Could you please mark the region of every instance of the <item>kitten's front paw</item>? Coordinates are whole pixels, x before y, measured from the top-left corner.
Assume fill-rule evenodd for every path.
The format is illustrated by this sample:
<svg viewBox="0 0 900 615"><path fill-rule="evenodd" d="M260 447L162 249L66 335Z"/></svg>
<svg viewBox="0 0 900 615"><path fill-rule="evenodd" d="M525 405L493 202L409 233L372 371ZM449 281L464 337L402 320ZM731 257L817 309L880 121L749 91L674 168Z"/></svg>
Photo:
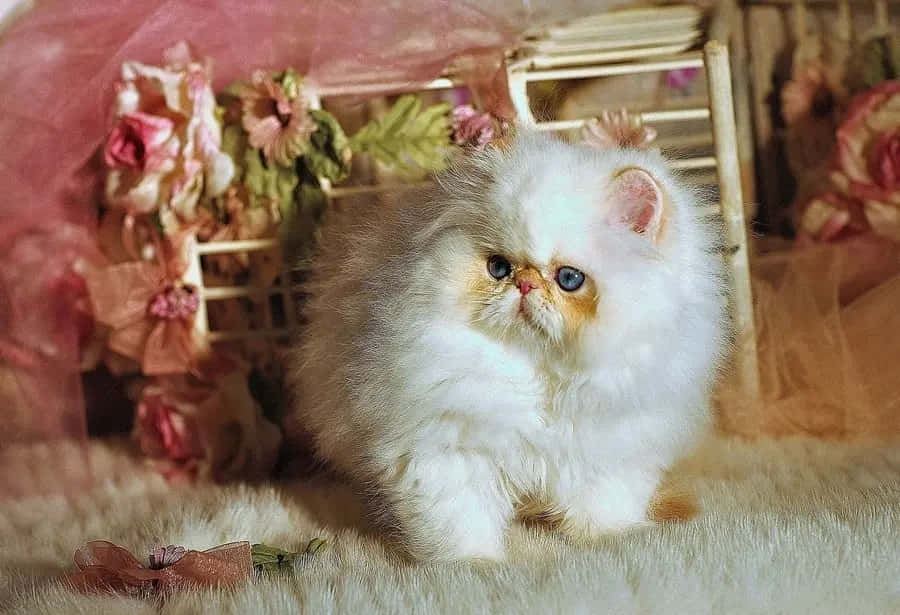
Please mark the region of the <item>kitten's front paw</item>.
<svg viewBox="0 0 900 615"><path fill-rule="evenodd" d="M453 537L443 536L417 536L411 532L407 533L405 546L407 552L413 559L424 562L447 561L474 561L497 562L504 560L504 549L502 535L484 535L479 538L471 535L458 535Z"/></svg>
<svg viewBox="0 0 900 615"><path fill-rule="evenodd" d="M447 454L422 462L414 458L393 476L394 481L387 491L391 494L391 512L400 528L405 551L413 558L422 561L484 560L498 561L504 558L505 532L511 517L512 504L495 486L496 480L493 466L481 458L460 454Z"/></svg>
<svg viewBox="0 0 900 615"><path fill-rule="evenodd" d="M603 515L593 512L568 510L558 526L559 530L577 542L590 542L609 535L625 532L634 529L653 525L653 521L644 516L631 519L617 518L607 518Z"/></svg>
<svg viewBox="0 0 900 615"><path fill-rule="evenodd" d="M653 524L649 512L653 494L657 483L640 476L641 480L635 480L635 476L607 477L594 480L562 498L559 508L562 512L559 529L576 540L592 540L603 536Z"/></svg>

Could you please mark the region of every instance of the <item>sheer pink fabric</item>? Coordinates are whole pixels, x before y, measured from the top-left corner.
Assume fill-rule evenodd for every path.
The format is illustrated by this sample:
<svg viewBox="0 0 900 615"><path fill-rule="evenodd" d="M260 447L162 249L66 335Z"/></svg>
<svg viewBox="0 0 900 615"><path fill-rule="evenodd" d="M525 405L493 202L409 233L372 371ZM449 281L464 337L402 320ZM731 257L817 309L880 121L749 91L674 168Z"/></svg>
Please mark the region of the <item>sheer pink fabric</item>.
<svg viewBox="0 0 900 615"><path fill-rule="evenodd" d="M37 0L35 7L0 34L0 144L0 366L0 497L82 483L61 477L49 484L21 475L32 466L20 444L38 441L78 440L84 436L84 410L78 375L80 327L84 327L77 279L69 268L79 258L98 259L88 234L94 231L98 173L95 153L107 131L114 86L123 61L160 62L165 49L184 39L194 45L199 55L214 59L215 88L250 74L253 69L293 67L308 75L310 84L332 85L347 81L375 80L409 83L432 79L454 58L473 81L484 107L506 118L513 113L506 93L502 54L526 28L604 10L616 0L421 0L399 3L346 0ZM86 476L85 464L71 463L72 473Z"/></svg>
<svg viewBox="0 0 900 615"><path fill-rule="evenodd" d="M731 432L749 436L800 434L825 437L888 436L900 435L900 246L870 233L832 244L822 244L802 249L785 249L758 256L752 264L762 397L757 400L748 399L726 385L723 394L721 426Z"/></svg>

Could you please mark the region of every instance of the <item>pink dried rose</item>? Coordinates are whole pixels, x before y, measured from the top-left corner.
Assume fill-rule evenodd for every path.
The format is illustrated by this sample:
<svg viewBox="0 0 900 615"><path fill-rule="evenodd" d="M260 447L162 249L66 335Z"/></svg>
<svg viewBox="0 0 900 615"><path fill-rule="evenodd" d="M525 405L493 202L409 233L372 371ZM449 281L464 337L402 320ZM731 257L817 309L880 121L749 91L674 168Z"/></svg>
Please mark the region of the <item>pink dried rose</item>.
<svg viewBox="0 0 900 615"><path fill-rule="evenodd" d="M143 171L153 171L159 169L167 159L173 157L177 152L167 151L166 146L173 143L170 139L173 133L174 123L168 118L140 112L125 113L120 117L107 142L104 152L104 162L111 168L129 169Z"/></svg>
<svg viewBox="0 0 900 615"><path fill-rule="evenodd" d="M598 149L619 148L645 148L656 139L657 133L655 129L643 125L640 116L630 114L624 109L617 112L604 111L598 118L593 118L584 124L582 131L582 143Z"/></svg>
<svg viewBox="0 0 900 615"><path fill-rule="evenodd" d="M250 85L243 88L240 94L242 105L242 124L248 135L249 144L253 147L262 150L267 159L272 160L286 166L291 164L305 149L311 134L317 129L317 125L308 112L308 106L301 89L299 77L291 71L287 71L279 82L264 71L256 71L252 77Z"/></svg>
<svg viewBox="0 0 900 615"><path fill-rule="evenodd" d="M210 478L216 480L263 478L274 466L281 437L279 429L263 417L259 406L249 392L246 371L233 361L219 360L213 370L201 366L196 376L188 374L155 378L142 390L137 406L134 436L141 450L166 477L172 480L191 480L197 478Z"/></svg>
<svg viewBox="0 0 900 615"><path fill-rule="evenodd" d="M478 150L482 149L495 138L494 121L491 115L487 113L478 113L471 105L461 105L454 108L451 115L452 139L458 146L470 146Z"/></svg>
<svg viewBox="0 0 900 615"><path fill-rule="evenodd" d="M853 99L844 120L836 132L837 145L829 176L832 182L843 195L862 203L864 214L875 233L900 242L900 129L900 81L888 81Z"/></svg>
<svg viewBox="0 0 900 615"><path fill-rule="evenodd" d="M169 478L193 478L203 454L195 420L179 411L178 401L161 388L151 386L144 390L137 406L135 421L135 436L142 453L153 460L163 460L165 467L163 473Z"/></svg>
<svg viewBox="0 0 900 615"><path fill-rule="evenodd" d="M221 151L221 127L216 117L216 105L208 67L191 59L188 47L182 43L165 52L169 62L164 68L127 61L122 67L122 81L118 84L115 106L116 121L105 147L104 159L109 169L106 184L106 197L109 204L137 214L160 211L167 233L177 233L183 223L194 221L199 198L217 196L225 190L234 176L234 164L228 155Z"/></svg>

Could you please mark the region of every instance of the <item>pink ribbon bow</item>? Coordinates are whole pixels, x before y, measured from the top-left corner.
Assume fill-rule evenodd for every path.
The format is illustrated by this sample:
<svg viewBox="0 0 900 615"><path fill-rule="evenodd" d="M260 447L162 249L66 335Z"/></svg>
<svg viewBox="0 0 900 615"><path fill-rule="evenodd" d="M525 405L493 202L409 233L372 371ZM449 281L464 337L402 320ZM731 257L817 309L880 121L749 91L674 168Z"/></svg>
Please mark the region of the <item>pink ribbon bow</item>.
<svg viewBox="0 0 900 615"><path fill-rule="evenodd" d="M247 541L229 543L204 551L187 550L173 546L155 549L151 554L149 567L145 566L127 550L107 541L99 540L90 542L75 552L74 559L79 571L66 574L63 579L75 589L87 594L106 593L121 593L133 595L152 593L163 593L188 586L201 587L215 587L232 586L249 577L252 569L251 545Z"/></svg>

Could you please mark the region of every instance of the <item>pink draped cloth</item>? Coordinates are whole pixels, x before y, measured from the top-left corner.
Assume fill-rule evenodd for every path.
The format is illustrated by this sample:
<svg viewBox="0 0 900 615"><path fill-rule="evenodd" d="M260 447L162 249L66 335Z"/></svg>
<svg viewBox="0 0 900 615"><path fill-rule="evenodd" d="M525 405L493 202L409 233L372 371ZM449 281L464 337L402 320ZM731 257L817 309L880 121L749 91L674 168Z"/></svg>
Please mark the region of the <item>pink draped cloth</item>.
<svg viewBox="0 0 900 615"><path fill-rule="evenodd" d="M0 496L22 493L26 485L39 492L43 486L18 474L30 463L20 455L22 443L80 440L85 434L85 415L79 375L79 351L83 334L82 291L70 267L77 259L99 259L89 238L94 230L100 173L95 152L108 131L115 84L124 61L160 63L164 50L184 39L202 56L213 58L216 89L261 68L278 69L290 66L307 75L310 85L328 85L372 79L406 84L432 79L455 58L489 111L508 118L511 114L502 67L503 52L527 28L607 9L616 0L420 0L398 3L343 0L39 0L0 35L0 144L0 366L0 477L17 473L16 488L0 478ZM82 484L86 469L73 462L69 466L79 481L61 477L51 488Z"/></svg>

